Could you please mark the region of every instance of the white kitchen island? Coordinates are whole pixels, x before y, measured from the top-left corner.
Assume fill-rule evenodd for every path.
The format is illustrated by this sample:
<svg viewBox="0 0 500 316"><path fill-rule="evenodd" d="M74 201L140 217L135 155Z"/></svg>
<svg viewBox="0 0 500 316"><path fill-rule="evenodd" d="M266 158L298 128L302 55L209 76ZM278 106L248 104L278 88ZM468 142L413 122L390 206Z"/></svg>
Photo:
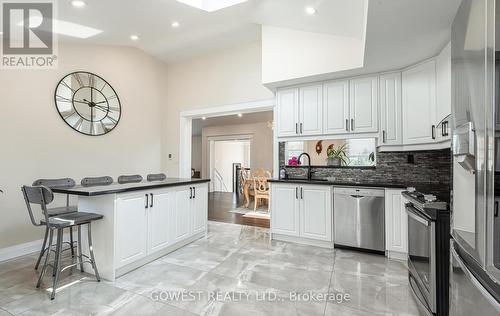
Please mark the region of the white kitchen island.
<svg viewBox="0 0 500 316"><path fill-rule="evenodd" d="M112 281L117 277L158 258L206 235L207 231L208 205L208 179L175 179L161 181L145 182L88 187L78 186L71 188L54 189L53 192L78 196L78 210L84 212L92 212L104 215L103 219L92 223L92 233L94 252L98 270L102 278ZM82 239L84 251L88 248L86 229L82 225ZM90 264L84 266L86 272L93 273Z"/></svg>

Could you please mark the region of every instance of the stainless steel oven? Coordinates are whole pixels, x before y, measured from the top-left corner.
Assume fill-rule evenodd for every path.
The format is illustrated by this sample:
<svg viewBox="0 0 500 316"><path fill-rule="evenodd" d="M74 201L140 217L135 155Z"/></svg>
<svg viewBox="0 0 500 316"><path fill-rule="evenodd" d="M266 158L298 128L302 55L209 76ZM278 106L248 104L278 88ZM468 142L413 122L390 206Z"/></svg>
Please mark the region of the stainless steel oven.
<svg viewBox="0 0 500 316"><path fill-rule="evenodd" d="M450 226L450 215L448 203L441 201L436 201L434 197L429 197L417 192L404 192L403 195L407 198L408 202L405 206L408 217L408 257L409 279L410 286L422 313L428 315L448 315L449 297L449 256Z"/></svg>
<svg viewBox="0 0 500 316"><path fill-rule="evenodd" d="M432 313L436 313L436 277L435 236L435 222L431 221L409 202L406 206L406 211L408 215L408 265L410 272L410 278L412 278L413 287L417 286L423 297L428 308Z"/></svg>

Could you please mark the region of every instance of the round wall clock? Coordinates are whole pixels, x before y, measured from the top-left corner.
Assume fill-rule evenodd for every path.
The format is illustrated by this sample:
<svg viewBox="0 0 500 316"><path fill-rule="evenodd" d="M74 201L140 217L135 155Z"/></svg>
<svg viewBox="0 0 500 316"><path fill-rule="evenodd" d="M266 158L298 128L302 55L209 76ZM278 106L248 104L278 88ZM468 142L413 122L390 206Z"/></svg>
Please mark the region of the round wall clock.
<svg viewBox="0 0 500 316"><path fill-rule="evenodd" d="M55 101L58 112L64 121L75 130L86 135L96 136L103 135L113 130L120 120L121 114L121 108L118 96L109 83L97 75L87 72L76 72L66 75L58 84L55 93Z"/></svg>

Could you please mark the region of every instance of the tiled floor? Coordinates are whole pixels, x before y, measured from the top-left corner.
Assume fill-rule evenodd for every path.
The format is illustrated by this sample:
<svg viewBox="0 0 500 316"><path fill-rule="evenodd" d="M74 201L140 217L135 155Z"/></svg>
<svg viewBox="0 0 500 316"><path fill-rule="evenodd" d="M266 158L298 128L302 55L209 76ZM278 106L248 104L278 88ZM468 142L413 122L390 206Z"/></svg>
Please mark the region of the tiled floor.
<svg viewBox="0 0 500 316"><path fill-rule="evenodd" d="M208 236L119 278L114 282L96 282L91 276L74 271L70 276L67 272L55 301L50 301L47 290L50 278L46 279L45 288L40 290L35 289L36 274L33 267L36 258L35 254L0 264L0 316L13 314L32 315L88 315L92 314L143 315L345 315L419 315L409 289L404 265L380 256L342 250L330 250L281 242L269 242L269 229L214 222L209 222L209 232ZM330 295L330 302L318 297L321 293ZM295 299L294 292L304 294L300 300ZM175 296L180 293L185 295L183 300ZM307 296L311 292L315 300L311 301ZM345 300L345 294L351 295Z"/></svg>

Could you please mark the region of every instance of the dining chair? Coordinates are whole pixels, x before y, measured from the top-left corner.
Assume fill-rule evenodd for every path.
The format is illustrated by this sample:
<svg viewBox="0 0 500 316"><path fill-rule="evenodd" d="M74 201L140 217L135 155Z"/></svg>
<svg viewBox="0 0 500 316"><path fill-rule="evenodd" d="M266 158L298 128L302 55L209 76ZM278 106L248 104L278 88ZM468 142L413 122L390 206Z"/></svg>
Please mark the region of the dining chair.
<svg viewBox="0 0 500 316"><path fill-rule="evenodd" d="M109 176L102 176L98 177L86 177L81 180L81 185L85 187L98 186L109 185L113 183L113 178Z"/></svg>
<svg viewBox="0 0 500 316"><path fill-rule="evenodd" d="M92 221L103 219L103 215L99 214L83 212L76 212L61 214L57 216L49 216L50 210L47 206L54 201L54 195L51 189L45 186L23 186L21 189L24 197L31 222L35 226L45 226L49 231L48 247L43 266L37 282L36 287L39 288L50 261L50 257L52 250L54 236L54 232L57 233L55 249L55 256L53 265L53 280L51 296L51 301L55 298L58 280L61 272L67 269L79 265L82 272L84 272L83 263L90 263L94 271L98 283L100 278L96 264L93 249L91 226ZM63 232L65 228L71 228L77 226L78 234L77 261L64 267L61 267L61 258L63 239ZM82 254L81 237L81 226L87 224L89 252L90 257ZM32 205L38 205L42 212L42 218L37 220L33 212Z"/></svg>
<svg viewBox="0 0 500 316"><path fill-rule="evenodd" d="M76 184L73 178L59 178L57 179L39 179L35 180L32 184L34 186L45 186L52 189L55 188L73 188ZM69 195L66 195L66 205L62 207L51 208L48 213L48 217L58 216L58 215L76 212L78 211L77 206L70 206ZM43 241L39 256L35 265L35 270L37 270L39 266L41 260L47 249L46 245L49 232L49 228L46 227ZM73 230L70 226L70 239L69 243L72 257L74 257L74 249Z"/></svg>
<svg viewBox="0 0 500 316"><path fill-rule="evenodd" d="M264 177L254 177L253 179L255 195L254 207L254 211L256 211L260 200L265 200L267 201L268 209L268 213L270 209L270 192L268 182L268 178Z"/></svg>
<svg viewBox="0 0 500 316"><path fill-rule="evenodd" d="M251 173L249 169L241 169L240 171L241 187L242 187L245 200L243 205L244 207L248 207L250 202L250 196L254 196L253 183L251 176Z"/></svg>
<svg viewBox="0 0 500 316"><path fill-rule="evenodd" d="M140 175L122 175L117 178L119 184L134 183L140 182L143 181L143 177Z"/></svg>
<svg viewBox="0 0 500 316"><path fill-rule="evenodd" d="M264 177L265 175L265 170L262 168L257 168L252 174L253 177Z"/></svg>
<svg viewBox="0 0 500 316"><path fill-rule="evenodd" d="M166 174L162 173L157 173L159 174L148 174L147 177L147 181L163 181L167 179Z"/></svg>

